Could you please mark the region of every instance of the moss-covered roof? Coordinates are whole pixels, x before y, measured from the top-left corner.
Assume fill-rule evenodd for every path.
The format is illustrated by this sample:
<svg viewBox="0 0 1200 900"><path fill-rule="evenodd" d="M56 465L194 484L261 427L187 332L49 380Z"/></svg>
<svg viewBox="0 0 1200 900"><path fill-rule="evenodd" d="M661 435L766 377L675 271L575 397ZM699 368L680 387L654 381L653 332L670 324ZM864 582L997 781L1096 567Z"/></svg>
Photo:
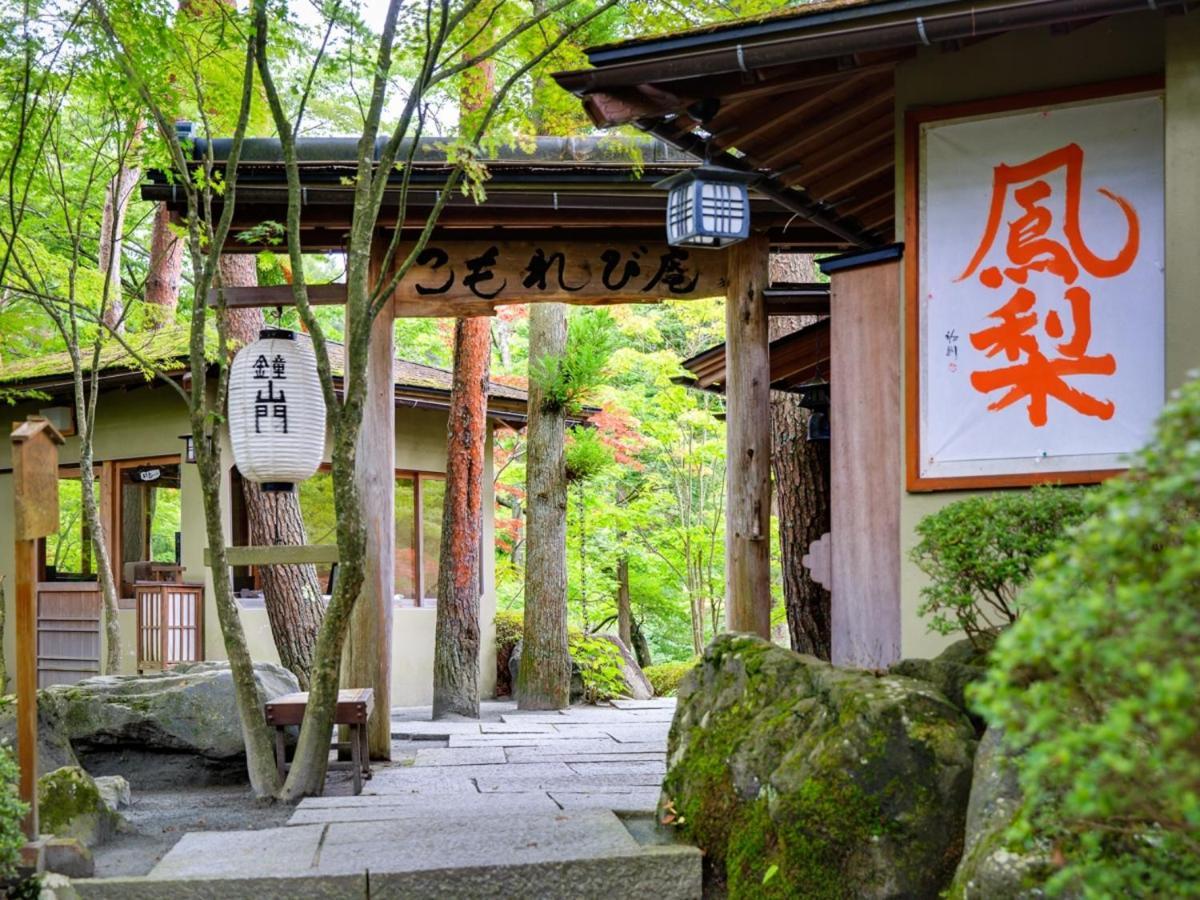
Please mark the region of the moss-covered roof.
<svg viewBox="0 0 1200 900"><path fill-rule="evenodd" d="M138 362L138 357L170 374L184 371L189 351L190 338L188 329L180 327L124 336L134 355L114 339L101 350L101 372L114 373L145 371L148 379L152 374ZM71 378L72 366L70 355L64 351L29 358L10 361L0 365L0 385L12 387L32 387ZM401 389L425 390L448 393L452 384L452 374L446 370L403 359L395 359L393 368L396 386ZM527 391L492 381L490 388L490 396L526 402ZM329 342L330 362L335 374L340 375L344 369L343 347L339 343ZM91 354L86 353L84 370L90 370ZM208 344L208 348L216 348L215 334Z"/></svg>

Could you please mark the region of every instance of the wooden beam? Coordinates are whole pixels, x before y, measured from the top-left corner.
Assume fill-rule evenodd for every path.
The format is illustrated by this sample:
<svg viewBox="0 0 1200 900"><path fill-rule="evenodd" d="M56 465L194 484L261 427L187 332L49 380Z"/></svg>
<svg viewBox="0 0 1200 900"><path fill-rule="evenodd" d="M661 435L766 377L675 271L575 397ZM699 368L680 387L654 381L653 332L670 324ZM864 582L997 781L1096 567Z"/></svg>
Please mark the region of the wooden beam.
<svg viewBox="0 0 1200 900"><path fill-rule="evenodd" d="M763 292L768 282L768 244L765 237L753 236L726 251L728 289L726 303L727 407L726 617L728 630L754 633L769 639L771 598L770 587L770 371L768 351L768 320Z"/></svg>
<svg viewBox="0 0 1200 900"><path fill-rule="evenodd" d="M229 565L236 566L325 564L339 562L339 551L336 544L330 545L284 545L228 547L226 551ZM209 548L204 548L204 566L212 566Z"/></svg>
<svg viewBox="0 0 1200 900"><path fill-rule="evenodd" d="M229 287L223 289L226 306L228 309L290 307L294 304L293 288L290 284L265 286ZM307 297L310 305L340 305L346 302L346 286L342 284L307 285ZM208 291L208 306L216 306L218 302L218 292L215 288Z"/></svg>
<svg viewBox="0 0 1200 900"><path fill-rule="evenodd" d="M374 688L375 707L368 724L368 738L371 758L386 760L391 758L390 694L395 551L395 412L393 378L394 336L393 304L387 302L371 326L366 378L367 393L356 458L356 478L367 528L365 585L353 610L343 659L342 684L348 688ZM372 247L369 281L374 286L381 276L385 245L380 238Z"/></svg>

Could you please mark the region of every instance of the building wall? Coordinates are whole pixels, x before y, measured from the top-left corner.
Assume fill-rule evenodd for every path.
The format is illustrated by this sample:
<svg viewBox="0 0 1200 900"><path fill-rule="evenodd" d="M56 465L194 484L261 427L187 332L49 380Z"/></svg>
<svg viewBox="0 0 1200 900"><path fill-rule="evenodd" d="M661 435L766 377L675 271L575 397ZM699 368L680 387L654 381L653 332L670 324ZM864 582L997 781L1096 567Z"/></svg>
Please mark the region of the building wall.
<svg viewBox="0 0 1200 900"><path fill-rule="evenodd" d="M897 119L896 173L897 240L914 242L917 237L904 235L904 115L909 108L939 105L1158 73L1166 72L1166 287L1166 381L1168 391L1179 385L1200 360L1195 348L1200 337L1200 261L1192 245L1200 224L1200 134L1200 23L1193 17L1164 16L1151 11L1110 18L1064 34L1039 29L1006 34L954 52L928 47L898 67L896 75ZM924 577L908 559L919 520L966 493L961 492L901 493L901 555L902 653L906 656L926 656L938 652L948 639L928 633L917 612Z"/></svg>
<svg viewBox="0 0 1200 900"><path fill-rule="evenodd" d="M186 411L172 389L159 386L107 392L100 396L95 457L97 461L180 454L184 443L177 437L188 430ZM393 621L392 705L426 705L431 701L435 609L395 607ZM185 580L205 582L205 658L225 659L222 636L218 625L211 574L202 562L206 541L199 473L195 465L181 466L182 562L186 568ZM396 412L396 468L444 473L447 418L444 412L399 407ZM7 622L4 637L6 659L15 659L12 577L13 551L11 444L3 440L0 444L0 576L5 576ZM485 551L481 608L481 695L490 697L495 685L494 613L496 608L493 554ZM241 617L251 655L255 660L279 662L264 608L241 608ZM486 460L483 536L485 549L494 547L491 441L489 437ZM123 673L135 672L135 612L121 610ZM19 421L48 403L42 402L7 408L7 421ZM60 462L67 464L78 462L78 440L69 437L60 453ZM221 487L222 509L229 511L230 485L226 478ZM232 456L226 444L223 455L228 467L232 467ZM230 538L229 519L226 515L226 540Z"/></svg>

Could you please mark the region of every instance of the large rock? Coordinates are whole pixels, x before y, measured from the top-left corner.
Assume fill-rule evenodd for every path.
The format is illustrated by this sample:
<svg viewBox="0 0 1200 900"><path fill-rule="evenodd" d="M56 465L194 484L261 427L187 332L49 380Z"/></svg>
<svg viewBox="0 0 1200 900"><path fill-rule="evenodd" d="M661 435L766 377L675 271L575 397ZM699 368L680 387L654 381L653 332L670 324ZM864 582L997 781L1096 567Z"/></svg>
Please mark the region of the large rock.
<svg viewBox="0 0 1200 900"><path fill-rule="evenodd" d="M932 659L911 658L902 660L891 667L890 673L918 679L931 683L953 704L969 716L978 734L982 734L986 726L984 720L970 709L966 696L968 686L983 679L987 672L987 657L994 642L994 637L980 636L980 647L966 639L953 643L938 656Z"/></svg>
<svg viewBox="0 0 1200 900"><path fill-rule="evenodd" d="M62 767L79 765L79 761L62 728L58 706L45 703L39 699L38 718L38 771L49 772ZM14 752L18 749L17 744L16 710L15 702L9 702L0 707L0 742L13 748Z"/></svg>
<svg viewBox="0 0 1200 900"><path fill-rule="evenodd" d="M724 864L730 897L933 897L949 883L960 855L975 741L974 732L966 717L928 684L906 678L838 668L747 635L724 635L717 637L679 688L679 703L669 738L668 765L660 808L661 820L677 824L718 865Z"/></svg>
<svg viewBox="0 0 1200 900"><path fill-rule="evenodd" d="M244 746L229 664L221 661L178 665L164 673L141 676L104 676L84 680L72 685L51 687L40 693L39 702L56 709L64 735L78 749L130 747L138 750L184 752L215 760L230 760L244 755ZM254 670L260 703L300 689L294 675L280 666L256 662Z"/></svg>
<svg viewBox="0 0 1200 900"><path fill-rule="evenodd" d="M599 634L594 637L609 641L616 647L621 657L622 676L627 686L627 695L629 699L640 700L649 700L655 696L653 688L631 651L623 643L618 636L609 634Z"/></svg>
<svg viewBox="0 0 1200 900"><path fill-rule="evenodd" d="M1015 765L1016 753L1004 743L1002 733L996 729L988 729L980 741L975 758L973 779L967 813L964 852L950 891L950 897L966 900L1021 900L1044 895L1037 887L1049 874L1050 861L1045 857L1011 850L1005 837L1023 800Z"/></svg>
<svg viewBox="0 0 1200 900"><path fill-rule="evenodd" d="M91 847L108 840L125 826L122 817L109 807L91 776L79 766L67 766L45 774L38 779L39 824L42 832L63 838L73 838L86 846Z"/></svg>

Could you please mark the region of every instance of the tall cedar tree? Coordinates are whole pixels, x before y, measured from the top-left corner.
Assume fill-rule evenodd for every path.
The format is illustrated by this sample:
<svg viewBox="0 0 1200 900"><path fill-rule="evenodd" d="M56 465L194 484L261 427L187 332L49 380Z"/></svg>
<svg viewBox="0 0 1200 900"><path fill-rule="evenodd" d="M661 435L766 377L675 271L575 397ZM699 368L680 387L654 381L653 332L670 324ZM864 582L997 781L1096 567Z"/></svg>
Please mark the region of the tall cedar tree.
<svg viewBox="0 0 1200 900"><path fill-rule="evenodd" d="M800 398L794 393L773 391L771 397L772 457L780 533L781 564L788 629L793 650L827 660L830 656L830 592L813 579L801 560L810 545L830 530L830 447L828 441L811 441L807 439L810 411L800 405ZM783 255L771 261L774 280L805 283L816 281L815 265L811 256ZM769 340L780 338L816 321L816 317L781 316L769 318Z"/></svg>
<svg viewBox="0 0 1200 900"><path fill-rule="evenodd" d="M527 436L527 545L523 645L516 689L519 709L560 709L569 706L571 664L569 656L566 593L566 526L567 488L565 458L565 409L560 403L548 402L542 381L531 376ZM529 355L532 374L536 360L562 360L566 354L567 330L565 306L555 303L534 303L529 308Z"/></svg>
<svg viewBox="0 0 1200 900"><path fill-rule="evenodd" d="M450 713L479 718L480 583L482 502L487 431L487 407L491 346L491 317L456 318L454 336L454 373L448 421L446 479L438 579L432 716L435 720ZM475 129L495 89L495 64L489 58L464 71L460 97L465 134ZM480 39L464 52L465 56L494 39L484 21Z"/></svg>

